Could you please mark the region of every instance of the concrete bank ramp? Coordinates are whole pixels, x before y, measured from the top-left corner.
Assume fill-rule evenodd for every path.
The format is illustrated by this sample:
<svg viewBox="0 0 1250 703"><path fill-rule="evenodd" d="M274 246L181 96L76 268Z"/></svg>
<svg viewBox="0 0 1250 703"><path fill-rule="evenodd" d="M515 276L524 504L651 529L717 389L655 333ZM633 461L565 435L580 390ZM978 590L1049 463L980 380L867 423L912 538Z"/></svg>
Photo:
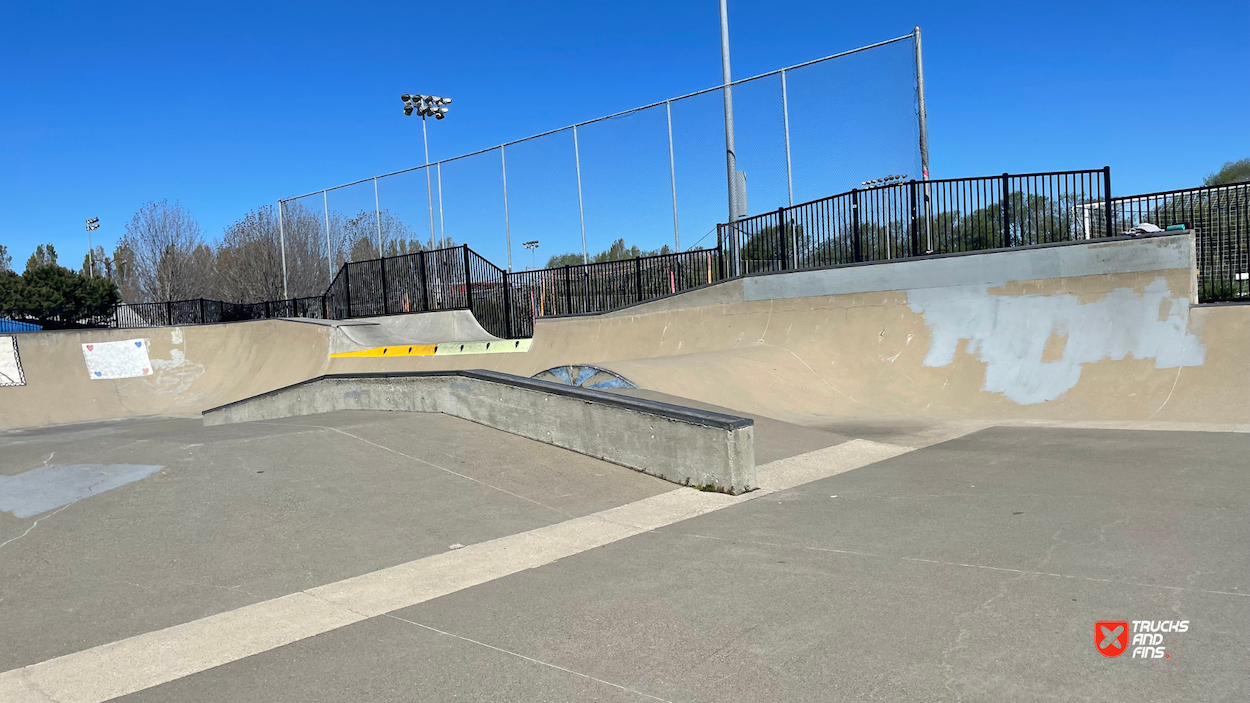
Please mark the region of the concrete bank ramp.
<svg viewBox="0 0 1250 703"><path fill-rule="evenodd" d="M1119 238L745 277L602 315L540 319L530 352L486 357L376 360L334 359L331 372L483 367L528 376L563 363L607 368L644 388L801 424L821 426L846 417L911 417L943 419L1140 421L1250 427L1250 305L1197 305L1196 254L1192 232L1149 237Z"/></svg>
<svg viewBox="0 0 1250 703"><path fill-rule="evenodd" d="M331 328L277 319L233 323L133 329L96 329L35 332L14 335L26 385L0 387L0 430L59 424L153 416L193 416L206 408L277 388L324 373L329 361L327 352ZM89 372L88 357L96 370Z"/></svg>
<svg viewBox="0 0 1250 703"><path fill-rule="evenodd" d="M378 347L471 342L492 342L500 340L484 330L469 310L449 310L337 321L311 321L329 327L332 331L330 346L330 354L364 351Z"/></svg>
<svg viewBox="0 0 1250 703"><path fill-rule="evenodd" d="M733 494L754 490L756 482L752 419L489 371L470 371L327 375L203 412L205 425L277 419L343 410L374 410L443 413L631 468L683 485Z"/></svg>

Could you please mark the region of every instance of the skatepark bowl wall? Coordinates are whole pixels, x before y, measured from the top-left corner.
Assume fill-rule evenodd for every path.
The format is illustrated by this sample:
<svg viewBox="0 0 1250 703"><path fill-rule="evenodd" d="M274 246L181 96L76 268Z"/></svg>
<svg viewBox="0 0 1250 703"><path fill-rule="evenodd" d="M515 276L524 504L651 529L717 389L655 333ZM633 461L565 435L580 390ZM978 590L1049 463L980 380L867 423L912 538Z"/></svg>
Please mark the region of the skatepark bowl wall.
<svg viewBox="0 0 1250 703"><path fill-rule="evenodd" d="M802 424L825 425L831 417L1094 421L1143 421L1250 426L1250 305L1197 305L1195 249L1192 231L1177 234L1013 248L1006 250L748 276L605 314L539 319L529 353L472 358L333 359L330 372L425 370L484 367L525 376L562 364L591 364L611 370L642 388Z"/></svg>
<svg viewBox="0 0 1250 703"><path fill-rule="evenodd" d="M949 419L1194 422L1250 428L1250 305L1197 305L1194 234L1186 233L1015 248L1007 250L748 276L604 314L539 319L530 349L524 353L330 358L333 327L283 320L132 330L33 332L16 335L27 385L0 388L0 429L141 416L193 416L203 410L327 374L486 369L527 377L556 366L585 363L607 369L648 390L802 424L825 426L834 418L926 418ZM84 363L84 343L147 338L152 356L151 375L110 380L89 378ZM397 316L416 326L427 313Z"/></svg>
<svg viewBox="0 0 1250 703"><path fill-rule="evenodd" d="M752 420L745 418L487 371L328 375L203 412L205 425L268 420L345 410L373 410L442 413L638 470L683 485L732 494L744 493L756 488Z"/></svg>

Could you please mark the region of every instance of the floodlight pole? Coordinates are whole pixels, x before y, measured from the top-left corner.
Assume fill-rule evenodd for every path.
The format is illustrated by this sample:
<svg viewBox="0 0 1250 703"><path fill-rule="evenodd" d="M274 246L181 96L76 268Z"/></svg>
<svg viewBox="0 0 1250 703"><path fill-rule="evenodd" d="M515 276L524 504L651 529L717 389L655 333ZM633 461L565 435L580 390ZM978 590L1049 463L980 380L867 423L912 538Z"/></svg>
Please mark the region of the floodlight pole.
<svg viewBox="0 0 1250 703"><path fill-rule="evenodd" d="M88 244L89 277L94 278L94 257L91 239L90 232L99 228L99 218L87 218L85 227Z"/></svg>
<svg viewBox="0 0 1250 703"><path fill-rule="evenodd" d="M426 117L423 113L422 118L422 124L425 160L425 174L427 182L427 201L429 212L429 220L431 239L431 249L435 249L435 235L432 202L432 195L431 180L429 170L428 135L426 127ZM441 172L440 175L440 217L442 212L441 197Z"/></svg>
<svg viewBox="0 0 1250 703"><path fill-rule="evenodd" d="M331 239L330 226L328 215L328 191L323 190L323 209L326 232L327 249L328 271L329 280L327 285L333 282L335 275L333 268L335 260Z"/></svg>
<svg viewBox="0 0 1250 703"><path fill-rule="evenodd" d="M283 280L283 296L284 300L289 299L287 276L287 264L285 250L285 239L282 200L278 201L278 213L280 240L281 257Z"/></svg>
<svg viewBox="0 0 1250 703"><path fill-rule="evenodd" d="M733 244L736 239L736 223L739 211L737 200L737 175L732 102L728 20L726 0L720 0L719 6L720 18L724 113L729 213L731 251L737 251ZM737 260L733 256L730 260Z"/></svg>
<svg viewBox="0 0 1250 703"><path fill-rule="evenodd" d="M574 125L572 129L574 145L575 161L575 167L577 187L579 207L579 217L583 254L583 263L588 264L588 257L586 241L581 174L580 167L580 158L577 125Z"/></svg>
<svg viewBox="0 0 1250 703"><path fill-rule="evenodd" d="M921 28L917 26L913 30L914 40L915 64L917 87L919 142L922 174L924 199L924 210L926 234L926 251L933 251L931 227L931 187L929 183L929 152L922 55Z"/></svg>
<svg viewBox="0 0 1250 703"><path fill-rule="evenodd" d="M729 211L729 222L735 222L738 216L736 186L736 157L734 139L732 96L728 21L726 0L720 0L721 57L722 61L724 116L726 147Z"/></svg>

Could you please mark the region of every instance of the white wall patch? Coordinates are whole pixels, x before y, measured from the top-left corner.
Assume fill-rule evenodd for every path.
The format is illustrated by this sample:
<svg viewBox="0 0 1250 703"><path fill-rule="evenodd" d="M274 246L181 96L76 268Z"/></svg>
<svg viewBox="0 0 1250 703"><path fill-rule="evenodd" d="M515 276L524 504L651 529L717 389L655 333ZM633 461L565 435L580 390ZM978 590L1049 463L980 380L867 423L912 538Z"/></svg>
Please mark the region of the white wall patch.
<svg viewBox="0 0 1250 703"><path fill-rule="evenodd" d="M16 336L0 336L0 387L15 386L24 386L25 382L18 349Z"/></svg>
<svg viewBox="0 0 1250 703"><path fill-rule="evenodd" d="M152 366L149 356L148 341L144 339L82 344L83 353L90 378L94 380L114 379L147 376L152 374Z"/></svg>
<svg viewBox="0 0 1250 703"><path fill-rule="evenodd" d="M1206 345L1187 331L1189 306L1187 297L1172 297L1165 280L1159 277L1138 294L1127 288L1115 290L1095 302L1083 304L1074 295L990 295L985 285L909 290L909 308L923 316L932 337L924 366L939 367L950 365L961 340L968 340L967 351L986 364L983 390L1000 393L1023 406L1057 399L1077 384L1083 364L1102 360L1143 359L1154 358L1156 369L1203 365ZM1050 336L1066 337L1061 359L1043 362L1042 358Z"/></svg>

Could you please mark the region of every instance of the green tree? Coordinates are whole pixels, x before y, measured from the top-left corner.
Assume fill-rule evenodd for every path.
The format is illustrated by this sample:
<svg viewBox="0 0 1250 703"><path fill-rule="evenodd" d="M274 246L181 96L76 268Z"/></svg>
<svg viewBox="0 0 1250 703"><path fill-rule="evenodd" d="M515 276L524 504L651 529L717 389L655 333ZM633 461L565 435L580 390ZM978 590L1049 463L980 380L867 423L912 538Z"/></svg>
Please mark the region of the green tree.
<svg viewBox="0 0 1250 703"><path fill-rule="evenodd" d="M1211 186L1246 182L1250 182L1250 157L1239 160L1226 162L1220 170L1204 178L1204 185Z"/></svg>
<svg viewBox="0 0 1250 703"><path fill-rule="evenodd" d="M23 298L24 286L22 277L12 270L0 270L0 317L9 317L23 308Z"/></svg>
<svg viewBox="0 0 1250 703"><path fill-rule="evenodd" d="M107 278L86 276L52 263L30 265L20 277L10 271L0 273L0 313L7 317L24 318L72 326L83 323L93 316L107 315L120 298L116 284Z"/></svg>
<svg viewBox="0 0 1250 703"><path fill-rule="evenodd" d="M624 239L616 239L608 249L589 256L590 263L597 263L668 254L672 253L672 249L666 244L657 250L643 250L636 245L626 246ZM546 268L555 268L567 265L580 265L585 263L582 253L566 253L550 256Z"/></svg>
<svg viewBox="0 0 1250 703"><path fill-rule="evenodd" d="M38 245L35 251L28 259L26 265L26 271L46 265L57 265L57 254L54 246L50 243L46 245Z"/></svg>

